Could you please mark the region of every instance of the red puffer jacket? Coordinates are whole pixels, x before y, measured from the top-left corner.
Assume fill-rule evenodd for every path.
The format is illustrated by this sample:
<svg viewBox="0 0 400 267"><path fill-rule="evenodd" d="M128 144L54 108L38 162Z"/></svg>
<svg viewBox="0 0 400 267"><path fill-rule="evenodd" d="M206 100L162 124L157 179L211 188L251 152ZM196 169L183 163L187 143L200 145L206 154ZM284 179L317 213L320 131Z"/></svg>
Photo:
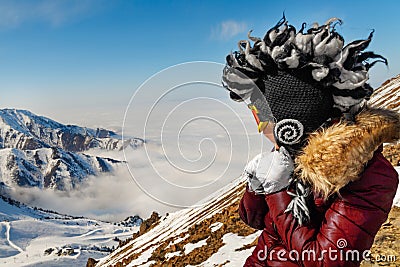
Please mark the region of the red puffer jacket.
<svg viewBox="0 0 400 267"><path fill-rule="evenodd" d="M253 228L264 230L253 253L248 259L244 266L359 266L359 262L363 259L363 253L371 247L376 233L387 218L399 182L397 173L387 160L383 156L380 151L377 151L365 170L360 179L345 186L341 191L341 197L337 197L329 203L322 203L320 198L315 199L316 210L312 220L312 225L299 226L290 213L283 213L292 198L284 191L265 196L246 191L240 203L239 213L243 221ZM358 261L354 251L358 251L359 257ZM304 252L304 258L300 257ZM315 252L315 257L311 254Z"/></svg>
<svg viewBox="0 0 400 267"><path fill-rule="evenodd" d="M325 201L320 198L315 198L313 210L311 217L312 222L302 226L298 225L292 214L284 212L291 199L286 190L267 195L257 195L247 190L240 202L239 213L243 221L255 229L264 229L251 256L247 260L244 266L330 266L359 266L364 257L367 257L375 236L381 226L387 218L399 183L398 174L391 164L382 155L382 146L380 146L365 166L357 179L349 182L339 190L340 194Z"/></svg>

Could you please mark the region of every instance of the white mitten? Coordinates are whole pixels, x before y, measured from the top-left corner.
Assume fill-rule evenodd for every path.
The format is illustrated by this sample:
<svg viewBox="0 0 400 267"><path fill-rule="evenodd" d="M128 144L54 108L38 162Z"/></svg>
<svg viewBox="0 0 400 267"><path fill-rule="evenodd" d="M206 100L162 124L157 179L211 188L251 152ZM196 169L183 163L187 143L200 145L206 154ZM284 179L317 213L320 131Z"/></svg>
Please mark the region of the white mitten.
<svg viewBox="0 0 400 267"><path fill-rule="evenodd" d="M281 147L278 151L276 150L269 152L262 153L258 155L246 165L244 173L247 177L249 189L257 194L268 194L276 192L288 186L290 178L294 168L293 161L285 148Z"/></svg>
<svg viewBox="0 0 400 267"><path fill-rule="evenodd" d="M256 193L257 194L263 194L264 190L262 185L260 181L256 178L256 171L260 160L263 154L261 153L257 155L252 159L252 160L248 162L246 166L242 175L247 179L247 183L250 190L251 191Z"/></svg>

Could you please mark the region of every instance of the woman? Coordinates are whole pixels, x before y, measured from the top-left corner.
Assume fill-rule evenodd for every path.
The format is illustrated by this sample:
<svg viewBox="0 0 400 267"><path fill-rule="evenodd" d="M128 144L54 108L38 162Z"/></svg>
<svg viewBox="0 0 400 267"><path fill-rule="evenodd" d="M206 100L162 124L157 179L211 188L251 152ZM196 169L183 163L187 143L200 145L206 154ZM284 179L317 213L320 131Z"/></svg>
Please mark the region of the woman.
<svg viewBox="0 0 400 267"><path fill-rule="evenodd" d="M243 221L252 227L263 231L251 256L247 260L244 266L359 266L361 261L368 258L375 235L388 216L398 184L398 174L382 154L382 143L400 140L400 115L388 110L370 108L365 103L374 90L367 84L369 68L379 61L387 63L383 57L364 50L372 39L372 32L367 39L354 41L344 47L344 39L335 30L335 22L342 23L334 17L319 27L316 23L303 34L305 23L298 32L284 17L262 39L249 36L254 45L247 41L239 41L239 51L227 56L227 64L223 74L223 84L230 91L232 99L239 101L251 101L250 105L260 118L259 127L275 145L273 151L256 156L246 167L244 174L248 182L246 191L240 203L239 212ZM373 58L378 59L371 63L366 61Z"/></svg>

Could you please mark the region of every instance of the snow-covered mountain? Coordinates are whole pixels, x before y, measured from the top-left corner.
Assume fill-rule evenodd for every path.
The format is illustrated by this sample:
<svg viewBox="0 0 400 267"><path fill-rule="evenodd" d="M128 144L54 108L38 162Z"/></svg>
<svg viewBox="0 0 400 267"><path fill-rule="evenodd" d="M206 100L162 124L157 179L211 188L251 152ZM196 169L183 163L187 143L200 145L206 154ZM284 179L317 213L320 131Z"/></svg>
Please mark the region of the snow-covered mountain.
<svg viewBox="0 0 400 267"><path fill-rule="evenodd" d="M41 148L57 147L67 151L75 152L84 151L92 148L113 149L120 150L125 147L129 146L136 147L143 145L144 140L139 138L126 139L123 143L121 136L112 131L104 129L93 129L71 125L64 125L48 118L42 116L38 116L26 110L6 109L0 109L0 148L13 148L25 150L29 150Z"/></svg>
<svg viewBox="0 0 400 267"><path fill-rule="evenodd" d="M89 257L102 257L106 255L122 242L139 230L142 219L137 216L131 216L120 222L112 223L60 214L53 212L30 207L8 197L10 192L18 191L19 187L49 189L64 191L71 191L83 182L90 175L95 176L105 172L110 172L123 162L110 158L97 156L97 153L129 147L135 149L143 145L144 140L137 138L122 140L121 136L112 131L101 129L93 129L70 125L64 125L53 120L36 115L26 110L2 109L0 113L0 266L84 266Z"/></svg>
<svg viewBox="0 0 400 267"><path fill-rule="evenodd" d="M122 140L121 136L112 131L104 129L93 129L70 125L64 125L48 118L36 115L26 110L0 109L0 186L5 185L12 188L16 186L47 188L68 191L74 188L90 175L96 175L102 172L111 172L114 164L122 163L117 160L84 154L84 151L95 148L106 150L120 150L126 147L137 148L143 145L144 139L134 138Z"/></svg>
<svg viewBox="0 0 400 267"><path fill-rule="evenodd" d="M21 150L14 148L10 148L0 149L0 181L9 187L13 185L55 189L57 190L68 191L74 188L88 175L96 175L102 172L108 172L113 169L112 165L121 162L116 160L86 155L81 153L68 152L56 147L51 148L41 148L33 150Z"/></svg>
<svg viewBox="0 0 400 267"><path fill-rule="evenodd" d="M107 256L98 260L91 259L87 266L110 266L175 266L200 266L204 267L221 266L242 266L246 259L253 250L260 232L252 229L243 224L238 215L238 203L245 188L244 181L238 179L204 200L202 206L184 209L162 217L158 223L152 229L133 239L117 249ZM370 103L376 106L390 108L400 111L399 107L400 99L400 75L382 85L371 98ZM395 203L399 203L400 195L398 191ZM400 174L400 166L395 168Z"/></svg>

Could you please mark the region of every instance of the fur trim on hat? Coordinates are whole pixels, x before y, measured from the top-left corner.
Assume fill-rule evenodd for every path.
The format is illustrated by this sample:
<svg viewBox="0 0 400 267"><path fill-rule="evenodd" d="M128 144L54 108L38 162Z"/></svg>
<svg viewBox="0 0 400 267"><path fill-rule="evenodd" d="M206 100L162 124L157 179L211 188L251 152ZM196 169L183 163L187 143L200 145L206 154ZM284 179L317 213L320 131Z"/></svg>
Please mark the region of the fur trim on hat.
<svg viewBox="0 0 400 267"><path fill-rule="evenodd" d="M314 193L326 198L336 193L350 182L357 180L362 172L368 161L372 159L374 153L382 143L392 142L400 139L400 114L396 112L384 109L366 108L355 117L355 122L352 124L346 121L342 121L327 128L309 135L308 143L303 149L301 154L296 159L296 167L295 171L300 179L311 185Z"/></svg>

